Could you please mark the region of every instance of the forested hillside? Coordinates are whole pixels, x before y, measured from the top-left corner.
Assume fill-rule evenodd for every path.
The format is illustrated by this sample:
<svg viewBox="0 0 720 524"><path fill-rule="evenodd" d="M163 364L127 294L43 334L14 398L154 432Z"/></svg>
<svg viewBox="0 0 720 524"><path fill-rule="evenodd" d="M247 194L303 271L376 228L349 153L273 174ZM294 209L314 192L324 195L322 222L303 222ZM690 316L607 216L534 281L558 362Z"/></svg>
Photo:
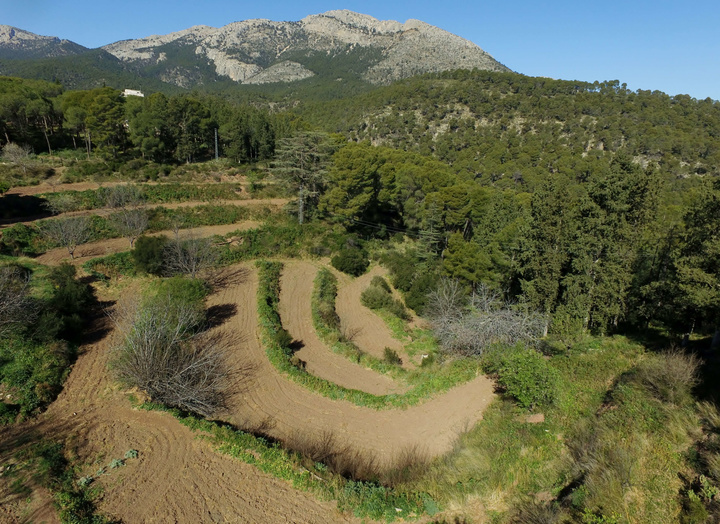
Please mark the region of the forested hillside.
<svg viewBox="0 0 720 524"><path fill-rule="evenodd" d="M238 325L251 333L243 353L259 376L252 403L239 402L228 422L249 433L192 419L224 451L256 465L268 448L267 435L286 449L261 467L364 517L390 519L444 511L438 523L489 518L498 522L703 523L720 516L720 451L716 377L720 327L720 102L628 89L617 81L587 83L536 78L510 73L463 70L411 78L383 87L353 86L352 92L310 79L292 85L123 97L118 89L69 90L56 83L0 77L0 251L6 295L30 299L32 284L45 290L34 303L39 316L66 314L48 289L56 274L41 268L65 258L81 266L96 292L117 298L128 289L166 289L167 295L148 296L117 325L148 328L162 309L153 300L183 303L169 292L184 293L194 312L192 329L164 318L162 328L186 333L166 349L213 346L213 373L224 366L217 331L239 341ZM41 384L4 411L7 422L36 414L54 399L64 376L16 371L41 367L63 332L40 338L17 318L17 307L5 315L13 343L0 341L0 383L15 396L23 377ZM228 395L214 374L206 406L173 397L174 388L137 381L132 355L114 362L130 366L123 383L143 390L157 403L214 418ZM311 442L292 430L336 412L338 399L352 407L348 424ZM482 418L473 429L443 428L440 412ZM433 449L425 458L418 445L420 421L435 419ZM361 451L391 455L390 465L364 461ZM306 393L328 402L306 418ZM399 411L379 422L358 409ZM66 286L75 290L75 271L62 265ZM82 229L74 238L57 234L63 224ZM405 413L413 425L397 428L396 413ZM138 341L129 338L113 351L130 351ZM503 397L493 402L488 375ZM368 428L394 435L380 442ZM258 413L282 422L276 426L257 419ZM366 347L370 332L382 341ZM457 393L467 386L478 398Z"/></svg>

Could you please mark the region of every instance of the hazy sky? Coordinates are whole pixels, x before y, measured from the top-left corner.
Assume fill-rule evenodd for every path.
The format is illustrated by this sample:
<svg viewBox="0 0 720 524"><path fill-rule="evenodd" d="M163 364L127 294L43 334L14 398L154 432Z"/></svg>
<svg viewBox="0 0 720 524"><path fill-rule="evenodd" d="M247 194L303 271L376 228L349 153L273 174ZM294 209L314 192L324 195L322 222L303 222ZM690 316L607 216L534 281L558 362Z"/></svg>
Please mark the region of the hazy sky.
<svg viewBox="0 0 720 524"><path fill-rule="evenodd" d="M305 1L158 0L96 0L82 1L50 0L0 0L0 24L10 25L42 35L59 36L89 47L97 47L120 40L173 32L197 25L219 27L235 21L257 18L289 21L334 9L348 9L383 19L403 21L415 18L449 31L474 42L512 70L528 75L588 81L618 79L632 89L660 90L671 95L688 94L698 99L711 98L720 101L720 0L601 0L597 1L483 0L456 2L449 0L397 2L385 0Z"/></svg>

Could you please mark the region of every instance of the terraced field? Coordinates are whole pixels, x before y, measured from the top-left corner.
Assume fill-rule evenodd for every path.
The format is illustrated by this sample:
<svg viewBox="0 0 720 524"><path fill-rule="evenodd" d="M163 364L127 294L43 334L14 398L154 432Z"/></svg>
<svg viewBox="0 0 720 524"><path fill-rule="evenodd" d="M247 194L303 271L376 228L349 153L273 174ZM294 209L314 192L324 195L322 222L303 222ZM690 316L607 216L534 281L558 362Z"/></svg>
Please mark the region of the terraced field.
<svg viewBox="0 0 720 524"><path fill-rule="evenodd" d="M107 365L113 327L106 318L96 320L92 340L83 346L62 393L46 412L31 422L6 430L0 440L0 458L9 453L18 441L43 436L66 441L89 470L98 458L121 456L128 449L140 450L139 458L104 483L98 509L127 522L351 522L355 519L338 513L333 502L321 502L248 465L218 453L207 442L195 439L192 432L167 414L135 410L109 376ZM257 309L258 273L252 264L240 264L222 270L222 285L209 298L206 306L230 312L215 329L234 341L228 362L243 378L234 383L229 409L219 417L241 428L255 429L282 441L333 434L339 442L388 465L400 453L411 448L428 458L450 452L459 434L479 421L493 397L493 383L482 375L406 409L377 410L330 399L308 389L285 376L271 364L260 341ZM307 260L287 260L281 278L280 311L282 323L300 347L297 357L306 363L307 372L350 389L357 389L374 395L401 394L411 386L400 380L364 367L331 351L314 332L310 305L314 278L323 262ZM357 280L340 274L336 309L343 329L354 333L354 341L361 350L380 359L386 346L402 354L405 368L416 367L404 353L403 342L394 338L382 319L359 303L360 293L380 270L376 268ZM0 520L12 522L55 520L47 496L36 495L30 507L14 498L0 482L0 499L4 508ZM127 239L111 239L78 247L75 263L130 248ZM206 236L259 226L257 222L249 221L185 231L185 235ZM36 258L39 263L54 265L70 259L65 250L56 248ZM112 301L129 289L120 290L99 288L100 298Z"/></svg>

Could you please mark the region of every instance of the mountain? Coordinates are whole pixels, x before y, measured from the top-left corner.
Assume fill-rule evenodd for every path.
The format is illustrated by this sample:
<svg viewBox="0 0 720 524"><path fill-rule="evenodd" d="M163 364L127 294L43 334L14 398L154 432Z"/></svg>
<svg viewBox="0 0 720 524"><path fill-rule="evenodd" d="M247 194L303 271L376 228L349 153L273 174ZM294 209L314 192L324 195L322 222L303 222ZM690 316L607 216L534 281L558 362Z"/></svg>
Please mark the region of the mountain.
<svg viewBox="0 0 720 524"><path fill-rule="evenodd" d="M31 59L79 55L89 50L73 42L55 37L41 36L20 29L5 25L0 25L0 59Z"/></svg>
<svg viewBox="0 0 720 524"><path fill-rule="evenodd" d="M65 81L60 70L52 78L47 78L47 62L38 68L19 58L46 58L66 57L63 67L85 71L86 84L75 74L67 87L92 87L111 78L124 78L126 88L161 83L171 88L191 89L200 87L292 83L312 78L326 83L344 81L383 84L424 73L458 69L509 70L475 44L417 19L404 22L386 21L345 10L338 10L309 16L297 22L276 22L264 19L236 22L220 28L197 26L172 34L116 42L91 51L68 41L39 36L8 27L6 33L15 35L10 38L0 38L0 74L37 75L43 79ZM95 60L84 59L83 68L72 67L76 59L94 51ZM100 53L109 55L102 60L101 71L95 64L101 57ZM24 57L18 49L28 49ZM117 63L108 59L110 54Z"/></svg>

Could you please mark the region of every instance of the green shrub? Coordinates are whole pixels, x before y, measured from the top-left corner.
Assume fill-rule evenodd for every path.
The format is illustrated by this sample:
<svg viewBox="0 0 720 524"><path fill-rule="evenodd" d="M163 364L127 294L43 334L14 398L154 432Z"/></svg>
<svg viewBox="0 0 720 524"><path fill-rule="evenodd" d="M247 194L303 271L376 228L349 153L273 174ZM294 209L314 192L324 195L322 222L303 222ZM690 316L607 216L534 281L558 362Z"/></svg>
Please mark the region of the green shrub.
<svg viewBox="0 0 720 524"><path fill-rule="evenodd" d="M559 381L559 373L549 365L548 361L535 351L518 348L497 348L488 352L484 362L487 373L496 374L498 382L504 389L506 393L516 399L519 405L525 408L532 409L538 406L551 404L556 397Z"/></svg>
<svg viewBox="0 0 720 524"><path fill-rule="evenodd" d="M0 402L0 426L4 425L11 424L16 420L17 416L20 412L20 406L17 404L7 404L3 402Z"/></svg>
<svg viewBox="0 0 720 524"><path fill-rule="evenodd" d="M58 328L57 336L66 340L78 340L88 316L88 310L94 298L90 287L76 279L76 268L68 263L64 263L59 266L51 269L48 277L52 285L53 292L48 304L50 311L58 321Z"/></svg>
<svg viewBox="0 0 720 524"><path fill-rule="evenodd" d="M163 257L164 249L168 241L167 237L163 236L140 236L136 241L132 254L132 258L136 266L139 270L149 274L159 275L163 268Z"/></svg>
<svg viewBox="0 0 720 524"><path fill-rule="evenodd" d="M337 293L337 279L328 269L322 268L318 273L316 277L312 303L316 313L320 321L325 328L332 330L340 330L340 319L336 311L335 304Z"/></svg>
<svg viewBox="0 0 720 524"><path fill-rule="evenodd" d="M136 267L132 256L132 252L128 251L109 255L92 259L83 264L83 268L90 273L103 280L109 277L117 277L122 275L127 276L135 276L136 272Z"/></svg>
<svg viewBox="0 0 720 524"><path fill-rule="evenodd" d="M404 320L409 320L408 312L402 303L393 297L388 284L382 277L377 276L372 279L370 286L361 293L361 303L371 309L383 309Z"/></svg>
<svg viewBox="0 0 720 524"><path fill-rule="evenodd" d="M369 265L369 259L367 254L363 249L356 247L345 247L335 256L331 259L331 263L336 269L352 276L360 276L366 271Z"/></svg>
<svg viewBox="0 0 720 524"><path fill-rule="evenodd" d="M402 365L402 360L395 350L389 347L384 347L384 360L388 363L394 365Z"/></svg>
<svg viewBox="0 0 720 524"><path fill-rule="evenodd" d="M4 229L2 233L2 239L0 242L0 251L14 256L35 256L41 252L39 247L42 237L38 229L24 224L16 224L11 227Z"/></svg>

